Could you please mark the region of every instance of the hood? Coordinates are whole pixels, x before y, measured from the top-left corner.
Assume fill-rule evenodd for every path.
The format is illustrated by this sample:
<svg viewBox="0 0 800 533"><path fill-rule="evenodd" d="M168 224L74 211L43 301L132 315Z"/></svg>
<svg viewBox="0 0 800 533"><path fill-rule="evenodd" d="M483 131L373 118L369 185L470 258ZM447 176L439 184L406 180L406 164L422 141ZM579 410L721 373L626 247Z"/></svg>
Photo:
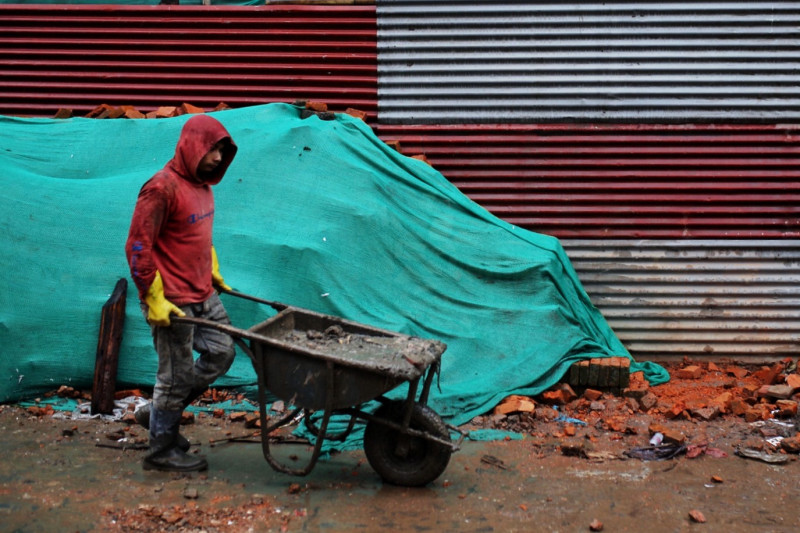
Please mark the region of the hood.
<svg viewBox="0 0 800 533"><path fill-rule="evenodd" d="M216 119L208 115L199 114L191 117L183 126L173 159L169 163L170 168L184 178L192 182L204 184L214 185L220 182L238 150L226 128ZM200 162L216 143L223 139L227 140L228 146L224 151L222 161L210 177L204 180L198 177L197 169Z"/></svg>

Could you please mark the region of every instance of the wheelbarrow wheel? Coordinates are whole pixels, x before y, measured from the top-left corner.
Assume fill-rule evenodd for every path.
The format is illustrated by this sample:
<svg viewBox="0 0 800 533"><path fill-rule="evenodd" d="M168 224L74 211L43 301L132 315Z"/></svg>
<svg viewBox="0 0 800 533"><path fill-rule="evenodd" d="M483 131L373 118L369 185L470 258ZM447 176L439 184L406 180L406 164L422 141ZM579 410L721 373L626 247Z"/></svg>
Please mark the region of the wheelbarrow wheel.
<svg viewBox="0 0 800 533"><path fill-rule="evenodd" d="M451 447L423 438L405 434L399 430L372 420L367 423L364 435L364 451L371 466L386 483L404 486L424 486L439 477L447 467L452 451ZM449 440L449 433L446 426L436 412L426 406L414 404L410 425L414 429L430 435ZM402 423L404 411L404 402L396 401L381 406L375 413L376 418L389 420L396 423Z"/></svg>

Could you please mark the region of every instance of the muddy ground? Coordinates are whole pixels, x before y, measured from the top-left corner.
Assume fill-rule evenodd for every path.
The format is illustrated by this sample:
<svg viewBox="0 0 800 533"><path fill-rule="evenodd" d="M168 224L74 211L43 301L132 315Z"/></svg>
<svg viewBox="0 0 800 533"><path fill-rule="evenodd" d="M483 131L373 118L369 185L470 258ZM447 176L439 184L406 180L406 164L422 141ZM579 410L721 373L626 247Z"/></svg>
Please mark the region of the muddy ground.
<svg viewBox="0 0 800 533"><path fill-rule="evenodd" d="M645 390L654 396L632 402L628 395L579 391L556 409L542 397L520 403L520 411L480 417L461 429L515 429L522 439L467 443L453 455L444 475L423 489L384 485L359 450L339 453L319 463L307 477L297 478L273 471L264 459L258 439L224 440L254 434L240 415L201 412L181 430L194 444L192 452L205 454L211 467L205 473L177 474L142 471L141 467L146 431L127 420L72 419L37 407L0 406L3 458L0 464L0 530L6 532L103 531L118 532L415 531L505 532L518 531L659 531L792 532L800 530L800 467L791 444L797 435L796 416L791 413L791 394L777 408L777 399L766 395L764 380L780 386L795 369L787 360L781 368L741 369L715 365L687 378L678 375L686 363L670 368L672 382ZM300 466L310 451L307 443L285 442L271 447L280 460ZM654 459L648 444L655 429L668 436L660 449L677 453L672 459Z"/></svg>

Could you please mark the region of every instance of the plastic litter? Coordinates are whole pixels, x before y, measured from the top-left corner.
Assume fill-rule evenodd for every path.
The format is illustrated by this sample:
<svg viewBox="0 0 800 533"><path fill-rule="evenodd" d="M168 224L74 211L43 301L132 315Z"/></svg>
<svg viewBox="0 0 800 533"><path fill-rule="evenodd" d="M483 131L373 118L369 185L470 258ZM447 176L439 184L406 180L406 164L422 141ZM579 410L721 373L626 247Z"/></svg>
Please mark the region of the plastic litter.
<svg viewBox="0 0 800 533"><path fill-rule="evenodd" d="M686 446L677 444L664 444L657 446L653 446L636 448L623 452L626 456L647 461L656 460L662 460L671 459L686 452Z"/></svg>
<svg viewBox="0 0 800 533"><path fill-rule="evenodd" d="M650 442L651 446L656 446L660 445L663 441L663 434L659 432L656 432L652 437L649 442Z"/></svg>
<svg viewBox="0 0 800 533"><path fill-rule="evenodd" d="M783 464L788 462L790 458L788 455L782 454L773 454L748 448L737 447L736 451L736 455L747 458L758 460L772 464Z"/></svg>

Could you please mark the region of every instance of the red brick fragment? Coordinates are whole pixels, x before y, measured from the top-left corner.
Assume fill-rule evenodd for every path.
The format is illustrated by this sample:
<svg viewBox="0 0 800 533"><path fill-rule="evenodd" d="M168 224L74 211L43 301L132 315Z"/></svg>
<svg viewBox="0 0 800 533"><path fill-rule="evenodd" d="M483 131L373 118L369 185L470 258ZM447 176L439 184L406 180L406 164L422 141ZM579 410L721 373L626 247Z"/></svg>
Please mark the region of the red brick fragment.
<svg viewBox="0 0 800 533"><path fill-rule="evenodd" d="M125 105L119 107L123 112L123 117L129 119L141 119L146 118L146 115L140 112L139 110L132 106Z"/></svg>
<svg viewBox="0 0 800 533"><path fill-rule="evenodd" d="M781 449L788 453L795 454L800 454L800 437L796 436L782 439L780 445L781 443Z"/></svg>
<svg viewBox="0 0 800 533"><path fill-rule="evenodd" d="M176 116L177 108L173 106L162 106L155 110L155 118L170 118Z"/></svg>
<svg viewBox="0 0 800 533"><path fill-rule="evenodd" d="M180 116L186 114L199 114L206 113L204 109L193 105L188 103L182 103L176 110L176 115Z"/></svg>
<svg viewBox="0 0 800 533"><path fill-rule="evenodd" d="M577 396L573 389L566 383L560 383L555 385L553 389L542 393L542 397L547 403L564 405L576 399Z"/></svg>
<svg viewBox="0 0 800 533"><path fill-rule="evenodd" d="M784 380L785 384L791 388L793 392L800 390L800 374L788 374Z"/></svg>
<svg viewBox="0 0 800 533"><path fill-rule="evenodd" d="M677 370L677 377L684 379L698 379L702 376L703 372L702 368L696 365L690 365Z"/></svg>
<svg viewBox="0 0 800 533"><path fill-rule="evenodd" d="M753 374L755 378L759 380L762 384L767 385L771 385L775 383L777 379L778 375L782 374L783 367L780 363L776 363L770 367L768 366L764 366Z"/></svg>
<svg viewBox="0 0 800 533"><path fill-rule="evenodd" d="M726 368L726 372L731 374L735 377L739 379L745 378L749 374L748 370L742 367L738 366L730 366Z"/></svg>
<svg viewBox="0 0 800 533"><path fill-rule="evenodd" d="M506 415L510 413L521 412L535 412L535 402L529 397L518 395L513 395L504 399L500 404L495 407L493 411L495 415Z"/></svg>
<svg viewBox="0 0 800 533"><path fill-rule="evenodd" d="M399 140L389 140L384 142L386 143L386 144L397 151L398 152L402 153L402 149L401 144Z"/></svg>
<svg viewBox="0 0 800 533"><path fill-rule="evenodd" d="M777 416L781 418L792 418L796 416L798 411L798 404L796 401L785 399L781 399L776 401L776 407L778 411Z"/></svg>
<svg viewBox="0 0 800 533"><path fill-rule="evenodd" d="M583 393L583 397L589 401L597 401L603 396L603 392L595 389L587 388Z"/></svg>
<svg viewBox="0 0 800 533"><path fill-rule="evenodd" d="M356 118L358 118L364 121L366 121L367 117L368 116L366 112L353 108L346 108L345 113Z"/></svg>
<svg viewBox="0 0 800 533"><path fill-rule="evenodd" d="M424 154L418 154L410 156L410 157L421 161L429 165L430 166L432 166L430 162Z"/></svg>
<svg viewBox="0 0 800 533"><path fill-rule="evenodd" d="M305 108L314 111L320 112L324 112L328 110L328 107L326 103L321 102L307 101L305 104Z"/></svg>

